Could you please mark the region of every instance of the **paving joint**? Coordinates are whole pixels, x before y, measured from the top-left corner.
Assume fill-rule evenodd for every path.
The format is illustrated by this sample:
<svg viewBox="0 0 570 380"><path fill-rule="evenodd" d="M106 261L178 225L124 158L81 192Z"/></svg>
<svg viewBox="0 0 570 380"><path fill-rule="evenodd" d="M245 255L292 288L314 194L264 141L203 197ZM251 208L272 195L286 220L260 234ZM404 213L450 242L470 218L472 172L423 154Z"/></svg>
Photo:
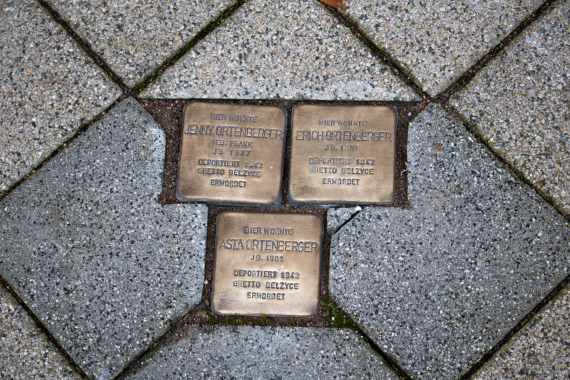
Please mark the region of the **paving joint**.
<svg viewBox="0 0 570 380"><path fill-rule="evenodd" d="M378 345L366 335L364 331L357 325L356 331L366 342L371 348L375 352L377 353L396 374L400 379L405 380L410 380L411 378L400 366L386 354L382 351Z"/></svg>
<svg viewBox="0 0 570 380"><path fill-rule="evenodd" d="M193 325L207 324L251 326L271 326L333 328L350 328L358 332L369 345L394 370L400 379L409 379L408 375L375 344L354 321L329 295L328 279L330 262L330 248L332 234L326 232L328 206L305 205L293 206L287 200L288 176L284 173L281 203L275 207L222 206L207 203L209 211L207 231L204 283L201 302L175 323L172 328L150 347L147 352L176 329L188 324ZM321 264L320 298L319 315L301 318L277 318L265 316L254 317L234 316L217 316L210 312L212 293L216 228L217 215L224 211L286 213L308 213L322 215L324 222L324 234ZM407 125L430 103L426 100L419 102L386 102L364 101L345 102L331 101L241 100L196 99L205 102L215 102L282 106L291 114L294 105L310 103L314 104L393 105L405 109L407 114L399 117L406 128L404 136L398 135L404 147L401 158L406 162ZM179 99L159 100L163 108L152 110L153 99L139 101L153 116L157 122L167 132L168 126L163 125L155 113L174 108L168 119L176 124L176 131L179 135L180 123L176 119L184 105L193 99ZM284 170L288 170L291 157L291 116L287 120L287 136L284 160ZM404 203L398 204L394 203L382 207L409 207L406 190ZM342 314L330 315L330 310L340 310ZM163 177L163 193L169 181ZM405 188L407 188L407 173L399 175L405 179ZM133 360L122 373L128 370L137 360ZM163 198L163 203L179 203L169 201ZM165 159L165 168L168 164L168 159ZM402 168L395 168L398 173ZM398 133L404 132L400 127ZM178 104L178 112L174 106ZM328 302L329 309L325 308Z"/></svg>
<svg viewBox="0 0 570 380"><path fill-rule="evenodd" d="M513 175L515 175L520 181L524 183L532 189L546 202L551 206L563 217L570 222L570 214L566 214L553 202L552 198L538 188L533 184L527 180L523 173L503 159L492 147L485 138L479 135L471 122L466 117L451 109L449 102L447 102L440 105L453 117L467 128L467 129L473 136L475 138L487 147L499 161L509 168Z"/></svg>
<svg viewBox="0 0 570 380"><path fill-rule="evenodd" d="M551 292L542 300L526 315L494 346L469 370L459 379L466 380L472 376L487 362L491 359L493 355L503 347L519 331L551 301L570 281L570 274L551 290ZM550 205L563 217L570 220L570 215L566 215L558 209L549 197L544 194L526 179L521 172L507 162L493 150L486 140L476 133L470 122L460 114L452 110L447 99L445 103L441 103L442 107L455 119L465 126L468 131L479 141L488 148L499 161L509 169L516 178L531 188L546 202ZM533 17L533 21L545 10L544 5L539 8L541 12L535 17ZM495 53L497 54L507 45L504 45ZM555 0L547 1L549 7ZM509 35L511 41L517 34ZM523 26L526 28L530 23ZM468 84L464 82L463 86ZM454 92L460 89L456 88ZM529 18L535 15L533 14Z"/></svg>
<svg viewBox="0 0 570 380"><path fill-rule="evenodd" d="M377 46L367 35L363 30L348 17L342 14L337 8L325 4L321 4L324 6L330 11L333 16L337 18L340 22L348 28L352 34L358 38L370 51L374 57L378 59L390 69L393 74L400 78L403 82L414 90L414 92L424 100L424 101L431 98L414 80L415 78L412 73L406 70L386 51Z"/></svg>
<svg viewBox="0 0 570 380"><path fill-rule="evenodd" d="M132 91L134 96L137 96L153 82L166 70L171 67L183 57L186 53L215 29L224 21L230 17L244 4L249 0L238 0L237 2L227 8L217 17L200 30L186 45L181 48L155 70L144 77L140 84L134 87Z"/></svg>
<svg viewBox="0 0 570 380"><path fill-rule="evenodd" d="M132 90L127 86L122 81L99 55L94 52L89 44L80 37L63 19L59 13L55 10L44 0L37 0L41 7L51 16L53 20L63 28L67 33L80 47L95 63L100 68L109 76L112 81L120 87L124 94L131 95Z"/></svg>
<svg viewBox="0 0 570 380"><path fill-rule="evenodd" d="M497 352L508 342L530 321L558 295L570 282L570 275L569 275L564 279L541 301L526 315L515 326L472 367L459 379L462 380L467 380L472 376L487 362L491 359L496 352Z"/></svg>
<svg viewBox="0 0 570 380"><path fill-rule="evenodd" d="M115 100L112 104L96 116L88 123L78 128L74 134L66 140L61 142L60 146L53 150L51 154L42 161L37 164L31 171L11 186L0 198L0 203L11 193L39 170L52 159L69 144L85 132L86 132L89 127L98 121L126 98L130 97L130 95L124 93L120 97Z"/></svg>
<svg viewBox="0 0 570 380"><path fill-rule="evenodd" d="M47 337L48 341L54 345L60 354L64 356L71 366L81 377L85 379L89 379L83 370L60 344L40 320L36 316L31 310L19 296L12 288L8 282L0 275L0 287L4 287L15 299L17 303L21 305L27 313L28 316L34 321L35 327L43 333Z"/></svg>
<svg viewBox="0 0 570 380"><path fill-rule="evenodd" d="M329 294L328 277L330 262L330 250L332 234L326 233L327 208L322 206L293 206L289 212L296 213L309 213L323 216L324 221L323 242L321 255L321 272L319 304L318 316L302 317L280 317L260 316L256 317L242 316L217 316L211 312L209 308L212 296L216 222L218 214L225 211L256 212L264 212L279 213L283 212L282 207L292 207L287 203L282 202L279 206L270 208L257 208L237 206L219 206L209 204L208 231L206 246L206 250L203 293L201 302L180 319L163 335L127 365L115 379L119 379L122 375L126 373L141 359L162 341L166 339L178 329L185 325L191 325L254 326L287 327L302 327L351 329L358 333L374 352L382 358L389 368L393 370L400 379L405 380L411 379L404 370L400 367L370 339L349 314L347 314ZM331 310L340 310L341 313L330 314ZM197 312L205 312L205 316L198 316ZM336 320L340 316L345 321ZM316 319L317 325L311 325Z"/></svg>
<svg viewBox="0 0 570 380"><path fill-rule="evenodd" d="M459 86L455 87L462 79L460 79L450 86L446 92L452 90L445 99L441 99L437 101L446 111L450 115L467 129L474 137L490 150L495 157L506 167L507 167L516 178L535 191L540 197L557 211L561 216L570 221L570 215L565 215L555 204L550 197L545 194L528 181L521 172L507 162L490 146L486 140L476 133L471 122L462 115L452 110L449 104L449 98L457 91L468 84L468 81L463 83ZM459 379L463 380L467 380L477 372L498 351L519 331L551 301L570 281L570 275L563 280L541 301L514 327L473 366ZM503 44L506 39L510 43L514 37L521 33L523 29L527 27L557 0L549 0L544 4L507 37L493 50L497 49L493 57L481 59L475 66L480 64L485 61L477 70L481 70L491 59L502 51L507 45L507 43ZM475 76L476 71L470 78L469 81Z"/></svg>
<svg viewBox="0 0 570 380"><path fill-rule="evenodd" d="M422 104L421 109L407 121L411 122L431 101L441 104L444 109L464 126L522 181L536 192L565 218L570 221L570 215L564 215L549 198L527 181L518 170L507 163L475 132L470 122L450 108L449 98L458 91L466 86L474 77L482 69L530 25L550 7L555 4L557 0L547 0L506 37L475 64L466 71L442 93L435 98L430 97L420 88L392 57L378 47L350 20L334 8L327 6L331 13L336 17L371 50L372 54L382 61L401 79L423 98ZM92 51L89 45L78 36L44 0L38 0L42 7L54 18L96 63L123 91L123 95L86 125L79 128L75 134L59 146L50 156L40 163L27 175L14 184L0 199L1 202L16 188L79 136L123 100L131 96L144 105L136 96L177 61L202 39L229 17L248 0L241 0L229 7L219 16L200 31L190 42L143 80L140 84L133 89L128 88L97 54ZM537 305L467 372L460 378L468 379L480 368L504 345L554 298L570 281L570 275L563 280ZM70 362L76 371L86 379L85 374L19 297L11 289L8 283L0 276L0 284L9 290L32 318L38 327ZM388 364L400 378L409 379L408 375L403 371L365 334L358 326L356 330L367 342ZM170 330L151 345L139 358L143 356L176 328L185 323L185 318L203 306L208 299L204 285L202 296L202 302L174 324ZM331 234L325 233L329 245L323 245L323 254L330 255L330 237L357 216L362 211L357 211ZM206 267L204 279L211 285L211 279L206 278L209 263L208 255L212 247L209 233L206 248ZM326 207L313 207L316 212L324 210L325 227L326 225ZM127 366L116 378L120 378L138 358ZM215 218L213 223L208 216L208 230L215 227ZM335 101L319 102L320 103L340 104L344 102ZM258 100L244 101L255 105ZM281 212L273 207L270 212ZM290 150L286 150L286 156L290 157ZM366 104L371 102L353 102ZM327 255L327 272L329 263ZM404 103L402 102L385 102L389 103ZM240 211L247 209L239 207ZM328 280L326 289L328 294ZM290 119L287 124L290 128ZM213 205L208 205L211 210ZM353 319L347 315L353 323Z"/></svg>
<svg viewBox="0 0 570 380"><path fill-rule="evenodd" d="M448 102L450 97L460 90L466 87L483 68L506 48L513 40L517 36L522 33L525 29L531 25L550 7L559 0L547 0L537 9L533 12L524 20L510 33L494 47L490 50L478 61L467 70L454 82L446 89L436 97L430 99L434 102L440 103L445 108L444 104Z"/></svg>
<svg viewBox="0 0 570 380"><path fill-rule="evenodd" d="M346 225L349 223L360 214L363 210L358 210L360 211L357 211L348 218L347 220L342 223L330 233L331 236L338 232L340 230ZM403 207L406 208L408 207Z"/></svg>

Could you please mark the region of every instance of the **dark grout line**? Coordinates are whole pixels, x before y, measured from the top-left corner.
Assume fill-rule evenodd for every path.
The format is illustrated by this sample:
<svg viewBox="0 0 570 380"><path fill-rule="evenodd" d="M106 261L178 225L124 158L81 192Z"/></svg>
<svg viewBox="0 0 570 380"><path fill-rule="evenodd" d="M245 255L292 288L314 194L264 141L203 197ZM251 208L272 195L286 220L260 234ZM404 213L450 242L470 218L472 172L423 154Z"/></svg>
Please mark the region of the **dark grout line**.
<svg viewBox="0 0 570 380"><path fill-rule="evenodd" d="M459 379L466 380L472 376L492 358L494 354L509 342L513 336L525 326L527 322L536 316L566 285L570 283L570 274L552 289L548 295L541 301L526 315L494 346ZM489 149L495 158L509 169L514 176L523 183L536 192L539 197L556 210L566 220L570 221L570 215L566 215L556 206L551 197L544 193L527 180L523 173L503 159L480 135L476 133L473 125L460 114L451 109L448 102L442 104L443 108L454 118L468 130L473 136L476 139Z"/></svg>
<svg viewBox="0 0 570 380"><path fill-rule="evenodd" d="M90 122L78 129L75 134L68 139L62 142L60 146L53 151L50 155L37 165L35 166L33 170L19 180L4 194L0 198L0 203L15 190L52 159L56 156L78 137L85 133L87 129L102 118L106 114L109 112L123 100L129 96L124 94L117 99ZM71 363L74 368L84 379L88 379L88 377L78 364L74 361L68 353L59 343L50 332L23 301L12 289L8 281L6 280L0 275L0 286L5 286L16 299L19 304L22 305L28 314L35 322L37 327L46 334L48 338L58 349L65 358Z"/></svg>
<svg viewBox="0 0 570 380"><path fill-rule="evenodd" d="M12 288L6 280L0 275L0 286L4 287L16 300L18 304L22 306L27 313L30 318L34 321L36 328L46 335L48 341L54 345L61 355L63 355L73 369L81 376L85 379L89 379L88 377L82 369L59 343L51 333L40 320L36 316L30 309L26 304L17 294Z"/></svg>
<svg viewBox="0 0 570 380"><path fill-rule="evenodd" d="M415 82L413 74L400 65L398 61L392 57L389 53L378 46L374 43L358 25L347 16L343 15L338 9L321 3L324 6L344 25L369 49L373 56L379 60L384 64L409 87L411 87L422 100L430 99L430 96L422 89L420 85Z"/></svg>
<svg viewBox="0 0 570 380"><path fill-rule="evenodd" d="M492 358L494 354L498 352L503 346L513 338L515 334L519 332L522 328L546 307L570 282L570 275L565 278L549 292L547 296L541 301L527 314L494 346L475 364L459 379L462 380L467 380L472 376Z"/></svg>
<svg viewBox="0 0 570 380"><path fill-rule="evenodd" d="M134 95L128 93L124 93L91 121L77 130L75 134L66 140L43 161L36 166L33 170L16 183L0 198L0 202L4 200L9 194L17 188L58 154L77 138L87 131L87 129L97 122L123 100ZM168 330L136 358L131 361L116 377L117 379L124 375L134 362L140 359L153 348L163 339L190 314L194 314L204 303L206 287L203 290L202 301L184 316L172 323L172 327ZM20 298L16 297L18 301L25 309L28 313L46 333L50 339L58 348L66 358L68 358L75 368L79 368L78 372L85 378L87 377L77 364L72 360L70 356L59 344L43 324L37 318ZM427 102L399 102L354 101L356 102L340 102L345 104L395 104L400 106L421 104L422 110L427 104ZM325 251L330 251L330 235L326 234L328 238L328 246L323 245L323 257L325 257ZM261 100L236 100L242 103L253 104L261 102ZM339 102L335 101L314 101L319 104L335 104ZM291 108L293 104L303 103L303 101L285 101ZM8 289L10 284L0 276L0 284L4 284ZM323 216L325 223L324 227L326 232L326 211ZM308 207L315 209L317 213L322 207ZM414 112L412 119L421 111L419 110ZM290 131L290 120L288 119L288 126L287 130ZM220 206L208 205L209 208L214 207L222 208ZM328 270L328 261L323 269ZM351 317L347 318L356 326ZM275 100L276 103L280 104L284 101L280 101ZM285 182L283 185L283 191L285 191ZM284 195L284 202L288 204ZM224 102L230 102L227 100L220 100ZM140 103L140 99L134 98ZM275 101L267 101L271 103Z"/></svg>
<svg viewBox="0 0 570 380"><path fill-rule="evenodd" d="M135 365L155 348L158 344L184 325L256 326L277 327L300 327L293 325L288 325L287 321L304 319L303 317L291 318L293 317L278 318L267 316L252 317L244 316L218 316L215 320L208 319L199 324L188 319L194 317L197 311L205 309L205 302L211 300L212 284L212 278L208 275L209 271L205 267L204 278L208 282L203 288L201 301L184 316L172 323L171 328L149 346L126 366L114 380L119 379L129 372ZM344 313L343 318L350 320L339 327L332 325L312 328L346 328L354 330L369 345L370 349L380 356L389 368L402 380L410 380L409 375L401 368L372 340L363 331L350 315ZM321 270L328 270L330 263L330 250L332 234L326 233L327 218L326 208L321 206L310 206L314 214L322 214L324 221L324 231L322 254ZM233 209L244 212L252 211L252 207L233 206L220 206L209 204L208 230L215 230L216 217L221 212ZM328 291L328 276L321 276L319 290L321 304L324 297L332 304L331 310L343 310L330 295ZM215 251L215 237L207 233L206 255ZM254 212L281 212L273 208L265 209L253 208ZM213 265L213 260L206 259L206 266ZM307 213L307 210L298 210L296 206L294 212ZM322 316L319 310L318 314L326 321L330 315ZM299 326L309 328L312 326ZM239 318L238 323L235 318Z"/></svg>
<svg viewBox="0 0 570 380"><path fill-rule="evenodd" d="M385 362L396 374L401 380L410 380L411 378L402 368L386 354L385 354L377 344L365 334L363 330L358 326L356 330L358 334L360 334L361 338L365 340L372 350L382 358Z"/></svg>
<svg viewBox="0 0 570 380"><path fill-rule="evenodd" d="M146 75L144 79L133 89L133 95L138 95L160 76L163 72L174 65L179 60L193 47L224 21L233 15L237 10L241 6L249 0L238 0L237 2L231 5L223 11L222 11L220 15L205 26L184 46L177 51L172 57L164 62L154 71Z"/></svg>
<svg viewBox="0 0 570 380"><path fill-rule="evenodd" d="M337 9L327 6L331 12L338 18L366 45L374 52L376 56L391 68L393 72L425 99L441 104L445 110L469 130L474 136L479 141L485 146L524 183L531 187L542 198L568 220L570 220L570 215L566 215L558 208L550 197L530 183L522 173L508 163L483 139L476 132L470 122L452 110L449 104L449 98L454 94L468 85L476 75L483 68L506 48L510 43L554 4L558 0L548 0L533 12L506 37L465 72L443 92L434 98L425 93L420 87L410 80L406 73L390 55L383 51L367 38L358 26L345 18ZM561 282L490 350L462 376L460 380L467 380L479 370L499 350L519 331L547 305L570 281L570 274ZM399 369L373 342L366 334L359 329L360 333L379 354L392 366ZM356 217L363 211L359 211L351 216L348 220L336 229L334 234Z"/></svg>
<svg viewBox="0 0 570 380"><path fill-rule="evenodd" d="M528 186L537 193L538 196L551 206L564 218L570 222L570 214L565 214L556 204L553 198L540 189L534 184L529 181L521 170L512 165L503 158L498 151L493 148L484 137L477 133L474 124L461 114L450 107L449 102L441 104L446 111L461 124L465 126L468 131L480 142L504 165L522 182Z"/></svg>
<svg viewBox="0 0 570 380"><path fill-rule="evenodd" d="M113 71L101 57L92 50L91 46L78 35L68 24L55 9L54 9L44 0L37 0L38 2L44 9L68 34L99 67L109 76L111 80L121 88L124 94L131 95L131 89L125 85L118 75Z"/></svg>
<svg viewBox="0 0 570 380"><path fill-rule="evenodd" d="M335 309L335 308L343 310L345 317L349 319L353 327L352 327L377 355L379 355L390 368L395 372L399 379L406 380L411 380L410 376L369 337L360 326L352 315L346 313L342 307L337 302L335 298L330 295L330 288L328 283L326 284L327 292L327 296L332 299L332 303L334 304L331 309ZM322 255L328 258L328 262L326 266L326 270L330 270L331 247L334 234L338 232L343 227L357 217L363 210L355 212L347 221L346 221L339 226L334 232L330 233L326 231L328 222L326 218L327 212L325 214L324 233L327 239L326 244L323 244L323 251L326 251L326 255ZM370 206L361 206L365 208Z"/></svg>
<svg viewBox="0 0 570 380"><path fill-rule="evenodd" d="M55 148L50 155L36 165L31 171L16 182L2 195L0 197L0 203L10 194L27 180L64 149L77 138L84 133L95 123L114 108L122 101L131 96L127 94L123 94L112 103L112 104L102 111L89 122L76 130L74 135L70 136L67 140L62 141L59 147Z"/></svg>
<svg viewBox="0 0 570 380"><path fill-rule="evenodd" d="M450 109L448 102L452 95L466 86L483 67L495 57L519 34L551 6L557 0L547 0L514 30L443 92L435 98L430 97L419 85L414 82L412 74L407 72L397 61L371 41L361 29L354 22L334 8L326 6L332 14L344 24L371 52L379 60L390 68L392 72L415 91L423 100L425 109L428 99L441 104L453 117L457 119L471 131L480 142L481 139L463 118ZM149 74L132 90L111 70L104 60L93 51L88 43L82 40L51 6L44 0L37 0L59 25L63 27L67 32L110 78L123 90L124 94L86 125L78 129L76 133L66 141L47 158L39 164L28 174L12 186L0 199L1 202L15 189L74 140L123 100L130 96L136 97L167 69L173 65L201 40L228 18L248 0L240 0L223 11L221 15L207 25L181 49L153 72ZM570 281L570 275L560 283L498 343L479 360L461 379L467 379L481 367L529 321L561 291ZM27 306L12 290L11 292L34 320L39 328L70 362L80 375L87 378L85 374ZM411 378L381 350L358 326L356 330L370 346L397 374L402 380ZM141 358L179 325L183 321L184 317L173 323L172 328L159 338L125 368L116 378L120 378L130 368L133 363ZM551 200L535 188L523 176L517 175L551 205ZM336 229L335 233L359 215L361 211L358 211ZM491 149L496 156L514 172L518 174L517 170L513 168ZM11 290L9 283L0 276L0 284ZM187 314L189 314L202 305L203 301ZM347 317L354 323L352 317ZM563 217L570 219L570 215ZM488 144L482 141L489 149Z"/></svg>
<svg viewBox="0 0 570 380"><path fill-rule="evenodd" d="M127 360L130 360L116 376L111 379L114 380L118 380L122 378L127 375L131 368L142 359L150 352L173 332L180 322L184 316L176 321L172 321L170 328L164 332L161 336L158 336L154 341L150 342L146 348L134 357Z"/></svg>
<svg viewBox="0 0 570 380"><path fill-rule="evenodd" d="M354 219L363 211L364 207L362 207L362 209L358 211L357 211L352 215L346 221L342 223L331 233L330 234L332 240L332 236L342 229L342 228L348 224Z"/></svg>
<svg viewBox="0 0 570 380"><path fill-rule="evenodd" d="M282 188L282 201L277 207L261 208L242 206L224 206L213 204L208 204L208 215L204 283L201 302L193 308L170 329L163 337L171 334L183 325L216 324L214 325L281 326L288 327L299 326L319 328L349 328L355 330L401 379L409 379L407 373L403 370L369 338L355 322L353 318L344 312L340 306L331 298L329 291L328 277L330 262L330 245L332 234L326 233L327 217L327 207L310 205L293 206L289 204L287 196L288 186L288 175L284 173ZM320 305L325 307L322 315L319 307L319 319L317 315L305 318L279 318L264 316L259 317L235 316L211 316L208 302L211 302L215 243L216 218L219 213L225 211L258 212L284 212L320 214L324 220L324 236L322 254L320 287ZM400 121L407 126L427 105L429 101L411 102L331 101L263 100L198 99L203 101L239 104L259 104L279 106L285 108L290 115L295 105L307 103L314 104L373 104L377 105L396 104L401 110L410 113L401 116ZM285 171L289 166L291 151L291 116L287 120L287 135L284 162ZM162 103L177 103L181 101L180 107L191 100L170 100L161 100ZM334 311L339 323L342 317L342 323L335 325L331 322L331 311ZM152 100L141 99L143 106L150 107ZM402 139L405 148L408 134L404 136L398 135L398 139ZM206 313L207 318L197 318L197 312ZM397 129L399 133L403 132L399 121ZM125 371L133 366L136 361L132 361ZM137 361L153 349L149 348ZM357 213L342 225L348 223ZM162 125L160 119L156 119L158 123ZM372 205L360 205L366 207ZM154 113L147 108L148 112ZM174 121L171 117L167 119ZM167 127L163 126L166 132Z"/></svg>
<svg viewBox="0 0 570 380"><path fill-rule="evenodd" d="M524 20L510 33L501 41L484 55L478 62L473 65L466 71L453 83L439 95L431 100L442 104L448 102L449 98L457 92L466 87L474 78L478 72L482 70L485 66L497 56L519 35L554 4L557 0L547 0Z"/></svg>

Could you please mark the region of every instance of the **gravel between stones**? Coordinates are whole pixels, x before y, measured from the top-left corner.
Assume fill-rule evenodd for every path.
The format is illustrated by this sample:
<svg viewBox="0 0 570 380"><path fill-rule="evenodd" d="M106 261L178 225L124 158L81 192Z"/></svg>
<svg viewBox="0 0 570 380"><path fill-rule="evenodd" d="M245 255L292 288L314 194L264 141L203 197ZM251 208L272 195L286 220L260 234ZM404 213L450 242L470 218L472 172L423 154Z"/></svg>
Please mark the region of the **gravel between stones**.
<svg viewBox="0 0 570 380"><path fill-rule="evenodd" d="M482 137L498 154L522 173L526 179L547 195L566 216L570 219L570 71L570 0L555 2L551 9L545 13L519 36L497 57L482 70L466 88L451 98L450 105L467 118Z"/></svg>
<svg viewBox="0 0 570 380"><path fill-rule="evenodd" d="M74 30L78 34L89 43L93 50L102 57L112 70L131 88L137 85L149 74L189 42L206 25L221 14L221 12L235 2L235 0L164 0L160 1L120 0L107 1L93 0L46 0Z"/></svg>
<svg viewBox="0 0 570 380"><path fill-rule="evenodd" d="M81 126L86 124L116 100L123 92L114 84L50 16L33 0L6 0L0 3L0 52L1 56L0 75L2 79L0 83L0 196L45 159L65 141L74 135Z"/></svg>
<svg viewBox="0 0 570 380"><path fill-rule="evenodd" d="M44 379L81 379L58 350L37 327L26 311L2 285L0 285L0 378L13 380Z"/></svg>
<svg viewBox="0 0 570 380"><path fill-rule="evenodd" d="M197 98L270 99L377 100L400 100L407 101L420 100L418 96L385 66L372 56L367 48L321 4L313 0L287 0L283 1L251 0L244 4L229 18L194 47L178 62L141 93L142 98Z"/></svg>
<svg viewBox="0 0 570 380"><path fill-rule="evenodd" d="M411 210L391 208L365 208L332 238L329 284L333 296L378 345L415 379L453 379L463 374L506 334L570 272L570 224L530 188L522 183L461 125L454 121L439 105L431 104L410 124L408 145L409 191Z"/></svg>
<svg viewBox="0 0 570 380"><path fill-rule="evenodd" d="M463 0L450 2L445 0L426 1L377 0L345 0L347 10L342 12L359 24L372 41L402 64L405 69L410 72L425 91L431 96L441 93L513 30L529 15L544 2L540 0L478 1Z"/></svg>
<svg viewBox="0 0 570 380"><path fill-rule="evenodd" d="M139 103L130 98L123 101L8 196L0 205L0 273L82 369L91 377L98 379L111 379L202 299L207 215L207 206L190 204L162 205L155 202L161 189L165 139L164 132Z"/></svg>
<svg viewBox="0 0 570 380"><path fill-rule="evenodd" d="M194 379L198 378L219 379L339 379L396 379L398 378L381 359L355 331L346 329L287 328L283 327L277 328L254 326L205 326L185 325L145 357L141 361L124 379Z"/></svg>

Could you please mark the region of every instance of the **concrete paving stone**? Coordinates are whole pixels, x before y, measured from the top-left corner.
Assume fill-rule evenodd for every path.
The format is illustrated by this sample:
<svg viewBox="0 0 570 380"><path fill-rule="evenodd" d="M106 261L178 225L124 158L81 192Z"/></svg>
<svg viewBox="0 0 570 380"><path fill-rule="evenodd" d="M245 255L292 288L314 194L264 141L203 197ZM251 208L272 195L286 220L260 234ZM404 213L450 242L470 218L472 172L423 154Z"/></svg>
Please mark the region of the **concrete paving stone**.
<svg viewBox="0 0 570 380"><path fill-rule="evenodd" d="M472 82L450 100L450 105L467 118L482 137L497 153L520 172L523 176L556 204L557 208L570 218L570 70L570 0L557 2L508 46L503 52L478 73Z"/></svg>
<svg viewBox="0 0 570 380"><path fill-rule="evenodd" d="M61 355L59 351L35 325L35 323L24 309L4 287L0 284L0 378L8 380L48 379L82 379L79 375L75 372L66 359Z"/></svg>
<svg viewBox="0 0 570 380"><path fill-rule="evenodd" d="M488 362L474 375L473 379L479 380L492 379L570 379L570 287L566 286L564 290L494 355L492 359Z"/></svg>
<svg viewBox="0 0 570 380"><path fill-rule="evenodd" d="M319 2L312 0L288 0L284 1L252 0L244 4L229 18L194 47L178 62L141 93L142 98L234 98L247 99L270 98L293 99L398 100L410 101L419 100L418 96L387 68L371 55L369 50Z"/></svg>
<svg viewBox="0 0 570 380"><path fill-rule="evenodd" d="M465 0L449 2L445 0L425 1L379 0L346 0L347 10L342 12L356 22L376 45L396 59L410 75L414 76L422 88L432 97L442 92L503 39L544 2L540 0L521 0L499 1L491 0L475 1Z"/></svg>
<svg viewBox="0 0 570 380"><path fill-rule="evenodd" d="M0 3L0 75L2 79L0 83L0 196L46 158L65 141L74 135L80 127L91 120L123 93L51 18L37 3L31 0L5 0Z"/></svg>
<svg viewBox="0 0 570 380"><path fill-rule="evenodd" d="M160 192L165 150L165 133L137 101L127 98L75 140L0 203L0 273L64 348L91 378L111 379L201 300L204 275L205 240L207 217L207 206L190 204L162 205L155 200Z"/></svg>
<svg viewBox="0 0 570 380"><path fill-rule="evenodd" d="M172 0L156 1L134 0L103 1L99 0L46 0L83 39L88 42L94 51L101 56L113 71L131 88L135 86L184 46L202 29L217 17L237 0Z"/></svg>
<svg viewBox="0 0 570 380"><path fill-rule="evenodd" d="M354 207L342 208L329 208L327 211L327 233L331 234L333 233L354 214L362 210L362 209L359 205Z"/></svg>
<svg viewBox="0 0 570 380"><path fill-rule="evenodd" d="M140 361L123 379L194 379L198 378L219 379L346 379L398 379L396 375L385 363L355 331L348 329L331 329L246 326L205 326L185 325Z"/></svg>
<svg viewBox="0 0 570 380"><path fill-rule="evenodd" d="M468 370L558 284L570 271L570 223L531 189L523 183L463 126L447 115L440 105L432 103L414 119L409 128L408 150L409 210L394 208L366 208L336 233L331 241L330 290L339 303L377 344L414 378L429 379L456 379Z"/></svg>

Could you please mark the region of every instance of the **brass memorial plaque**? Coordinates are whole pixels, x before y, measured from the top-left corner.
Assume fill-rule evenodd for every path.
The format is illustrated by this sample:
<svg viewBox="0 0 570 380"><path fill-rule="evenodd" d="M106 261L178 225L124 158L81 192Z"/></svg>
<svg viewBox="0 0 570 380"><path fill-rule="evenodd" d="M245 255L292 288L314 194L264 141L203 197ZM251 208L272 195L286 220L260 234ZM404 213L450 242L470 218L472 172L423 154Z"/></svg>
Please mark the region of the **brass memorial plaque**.
<svg viewBox="0 0 570 380"><path fill-rule="evenodd" d="M212 311L223 316L228 314L286 316L306 316L316 314L318 309L320 268L323 232L323 222L321 216L309 214L243 213L237 212L223 212L218 217L217 222L215 259L212 304Z"/></svg>
<svg viewBox="0 0 570 380"><path fill-rule="evenodd" d="M288 197L291 203L368 204L391 203L394 198L394 174L397 113L394 108L383 106L342 106L300 105L293 108L292 125L292 140L290 174Z"/></svg>
<svg viewBox="0 0 570 380"><path fill-rule="evenodd" d="M198 201L228 203L276 205L281 201L281 185L284 151L286 120L285 110L278 107L204 103L194 102L185 106L176 194L177 199L181 201Z"/></svg>

